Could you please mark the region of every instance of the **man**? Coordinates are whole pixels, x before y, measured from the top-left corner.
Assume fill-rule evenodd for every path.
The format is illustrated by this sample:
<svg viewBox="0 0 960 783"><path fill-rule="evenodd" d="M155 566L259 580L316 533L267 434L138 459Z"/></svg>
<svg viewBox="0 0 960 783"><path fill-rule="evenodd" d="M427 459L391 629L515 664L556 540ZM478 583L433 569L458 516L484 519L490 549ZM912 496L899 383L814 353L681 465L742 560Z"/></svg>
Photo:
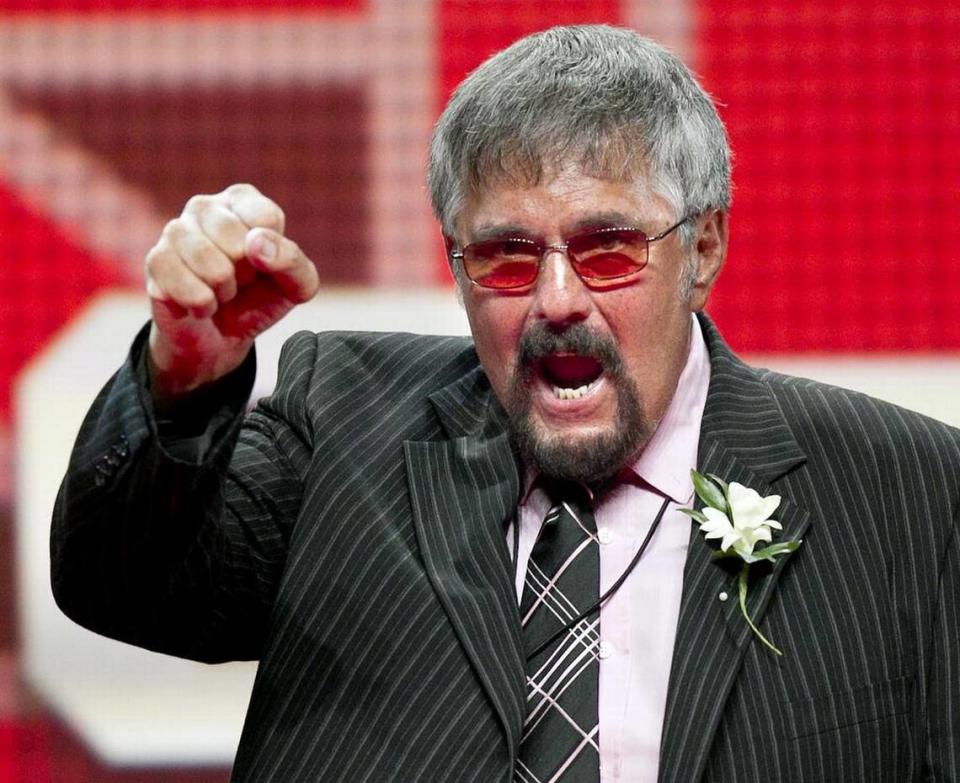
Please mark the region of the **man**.
<svg viewBox="0 0 960 783"><path fill-rule="evenodd" d="M283 231L282 211L249 185L192 199L146 258L153 321L88 414L59 498L52 536L53 588L63 611L89 628L144 647L205 661L261 659L234 771L234 781L891 781L960 779L957 508L960 437L944 425L844 390L747 368L729 350L702 311L726 253L730 160L723 128L708 97L676 58L627 30L561 27L524 39L481 66L457 91L438 123L431 150L429 184L474 340L386 334L298 334L285 345L277 391L240 422L253 371L252 338L317 289L315 269ZM779 497L777 541L804 540L798 551L752 568L744 605L737 600L737 573L678 509L695 505L690 468ZM780 657L760 642L743 613L784 651Z"/></svg>

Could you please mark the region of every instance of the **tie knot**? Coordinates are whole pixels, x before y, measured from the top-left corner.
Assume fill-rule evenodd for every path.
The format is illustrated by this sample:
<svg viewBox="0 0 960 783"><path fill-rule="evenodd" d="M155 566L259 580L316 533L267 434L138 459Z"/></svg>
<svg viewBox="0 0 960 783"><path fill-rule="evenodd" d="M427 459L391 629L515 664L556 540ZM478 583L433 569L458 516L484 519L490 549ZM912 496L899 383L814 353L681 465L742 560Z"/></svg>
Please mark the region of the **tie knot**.
<svg viewBox="0 0 960 783"><path fill-rule="evenodd" d="M548 539L555 535L549 531L564 520L572 526L571 531L578 528L586 535L592 537L596 534L596 530L591 493L584 485L575 482L551 480L544 485L544 489L551 502L551 506L544 520L544 527L540 534Z"/></svg>
<svg viewBox="0 0 960 783"><path fill-rule="evenodd" d="M544 487L553 507L568 503L579 509L589 512L593 511L593 503L592 492L582 484L574 481L550 479L545 481Z"/></svg>

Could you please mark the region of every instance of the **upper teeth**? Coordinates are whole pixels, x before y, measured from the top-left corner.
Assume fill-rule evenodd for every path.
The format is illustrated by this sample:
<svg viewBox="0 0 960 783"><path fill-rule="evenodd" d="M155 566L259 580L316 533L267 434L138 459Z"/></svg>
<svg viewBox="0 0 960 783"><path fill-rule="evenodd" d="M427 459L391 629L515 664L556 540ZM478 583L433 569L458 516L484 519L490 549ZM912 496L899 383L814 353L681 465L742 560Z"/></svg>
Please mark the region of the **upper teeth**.
<svg viewBox="0 0 960 783"><path fill-rule="evenodd" d="M553 386L553 392L558 399L570 400L579 398L583 396L589 391L593 384L583 385L577 388L568 388Z"/></svg>

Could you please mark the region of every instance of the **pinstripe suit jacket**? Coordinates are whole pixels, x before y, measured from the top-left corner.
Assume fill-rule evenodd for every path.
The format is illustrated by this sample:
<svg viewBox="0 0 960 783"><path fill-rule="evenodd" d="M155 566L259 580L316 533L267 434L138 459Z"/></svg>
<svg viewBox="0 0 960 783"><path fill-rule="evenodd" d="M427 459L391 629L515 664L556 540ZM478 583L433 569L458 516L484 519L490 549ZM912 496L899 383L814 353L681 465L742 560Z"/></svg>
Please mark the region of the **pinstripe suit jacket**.
<svg viewBox="0 0 960 783"><path fill-rule="evenodd" d="M519 623L504 535L519 494L518 468L504 431L504 419L468 340L392 335L302 333L285 346L277 390L243 424L227 414L193 456L162 447L132 361L113 378L88 414L59 497L52 532L53 592L68 615L96 631L146 647L204 661L261 659L233 777L241 783L320 781L509 781L524 712L524 680ZM804 538L804 546L752 581L748 610L786 655L779 659L755 640L733 602L717 600L723 590L735 596L735 574L711 559L711 548L692 529L662 740L660 780L666 783L772 781L943 781L960 779L960 541L956 538L960 436L941 424L855 393L749 368L734 357L706 318L702 319L713 366L699 450L699 468L784 498L779 513L786 538Z"/></svg>

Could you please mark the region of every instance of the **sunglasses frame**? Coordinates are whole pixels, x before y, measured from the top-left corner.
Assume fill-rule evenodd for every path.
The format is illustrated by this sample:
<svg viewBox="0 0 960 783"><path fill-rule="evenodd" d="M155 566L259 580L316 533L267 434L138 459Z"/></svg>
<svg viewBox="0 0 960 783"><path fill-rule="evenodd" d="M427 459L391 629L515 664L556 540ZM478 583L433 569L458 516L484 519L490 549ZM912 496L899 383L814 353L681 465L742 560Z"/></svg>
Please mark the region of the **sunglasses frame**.
<svg viewBox="0 0 960 783"><path fill-rule="evenodd" d="M465 260L465 252L475 245L482 244L490 240L478 243L471 243L458 250L450 248L449 255L451 261L459 259L465 275L471 283L487 290L504 291L514 291L530 287L535 283L546 255L551 252L561 252L565 254L578 277L587 285L602 285L625 280L643 271L649 260L649 244L665 238L695 215L688 215L663 231L653 236L647 236L644 230L630 226L614 226L584 231L566 238L564 242L550 245L538 240L518 237L506 237L493 241L506 242L516 242L530 245L539 252L536 271L530 281L512 285L500 286L487 285L473 278L467 268ZM624 274L608 277L590 277L582 275L569 251L569 243L582 237L618 231L631 231L643 236L645 240L645 259L643 264L636 269Z"/></svg>

